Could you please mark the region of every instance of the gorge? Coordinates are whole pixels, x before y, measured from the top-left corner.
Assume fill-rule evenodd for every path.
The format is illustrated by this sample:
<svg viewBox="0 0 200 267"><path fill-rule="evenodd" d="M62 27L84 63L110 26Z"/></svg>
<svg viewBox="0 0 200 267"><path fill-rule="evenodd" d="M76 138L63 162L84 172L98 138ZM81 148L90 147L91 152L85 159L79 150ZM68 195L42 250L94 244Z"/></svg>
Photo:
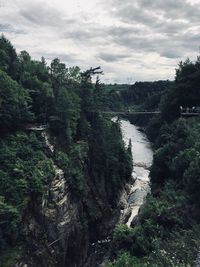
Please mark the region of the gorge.
<svg viewBox="0 0 200 267"><path fill-rule="evenodd" d="M199 112L190 112L199 110L200 96L199 86L200 82L200 57L194 62L187 60L177 66L175 81L136 82L132 85L105 84L100 82L101 68L97 67L82 71L77 67L68 67L57 58L47 64L44 58L35 61L25 50L18 54L12 45L5 37L1 35L0 43L0 263L2 267L119 267L190 267L197 263L200 244L200 125ZM187 116L183 116L180 107L189 107ZM111 118L117 114L124 115L121 119Z"/></svg>

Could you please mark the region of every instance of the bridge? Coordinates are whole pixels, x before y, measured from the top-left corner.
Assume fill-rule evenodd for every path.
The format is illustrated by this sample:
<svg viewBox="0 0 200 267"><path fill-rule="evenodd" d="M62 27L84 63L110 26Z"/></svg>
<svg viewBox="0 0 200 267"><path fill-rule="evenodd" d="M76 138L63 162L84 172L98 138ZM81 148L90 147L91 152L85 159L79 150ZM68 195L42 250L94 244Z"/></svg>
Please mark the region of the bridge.
<svg viewBox="0 0 200 267"><path fill-rule="evenodd" d="M103 111L100 113L111 115L148 115L159 114L162 112L158 111Z"/></svg>
<svg viewBox="0 0 200 267"><path fill-rule="evenodd" d="M200 116L200 113L188 112L189 113L183 112L179 113L183 116Z"/></svg>
<svg viewBox="0 0 200 267"><path fill-rule="evenodd" d="M101 111L102 114L105 114L113 116L122 115L156 115L161 113L162 112L158 110L154 111L146 111L148 110L140 111L129 110L131 109L123 111L122 110L118 111ZM200 116L200 107L184 108L180 106L180 115L185 117ZM27 130L32 131L44 131L48 129L50 125L46 124L28 124L26 127Z"/></svg>
<svg viewBox="0 0 200 267"><path fill-rule="evenodd" d="M152 115L161 114L161 111L158 110L154 111L146 111L148 110L142 111L127 110L123 111L101 111L101 113L110 115L114 116L121 115ZM183 116L189 116L187 117L194 116L200 116L200 109L195 108L197 107L188 108L184 108L180 107L180 115Z"/></svg>

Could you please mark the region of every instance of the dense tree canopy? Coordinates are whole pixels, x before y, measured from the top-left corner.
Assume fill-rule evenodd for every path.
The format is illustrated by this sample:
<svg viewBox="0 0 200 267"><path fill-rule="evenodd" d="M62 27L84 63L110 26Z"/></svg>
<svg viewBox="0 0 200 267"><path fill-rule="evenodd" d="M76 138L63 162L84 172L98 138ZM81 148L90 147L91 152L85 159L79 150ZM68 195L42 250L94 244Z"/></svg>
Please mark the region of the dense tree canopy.
<svg viewBox="0 0 200 267"><path fill-rule="evenodd" d="M0 40L0 121L1 127L0 138L0 256L3 266L8 266L8 262L14 263L15 258L23 251L27 253L26 245L32 239L27 236L25 228L29 216L38 215L42 200L52 180L55 176L55 166L58 166L64 170L65 178L73 198L82 208L84 224L89 226L91 222L95 224L104 219L105 215L111 214L112 208L116 207L120 189L131 176L132 165L130 152L125 149L121 137L120 127L108 118L103 118L100 111L103 109L106 96L104 89L98 78L96 84L92 82L92 76L102 73L100 67L92 68L82 73L79 67L68 67L57 58L48 66L43 58L39 61L34 61L27 52L23 50L18 56L12 45L5 37L1 35ZM45 133L49 136L54 148L54 153L50 153L43 134L39 131L30 130L42 124L46 126ZM98 196L94 200L91 194L91 186ZM47 237L42 235L43 240ZM10 256L6 257L8 251Z"/></svg>

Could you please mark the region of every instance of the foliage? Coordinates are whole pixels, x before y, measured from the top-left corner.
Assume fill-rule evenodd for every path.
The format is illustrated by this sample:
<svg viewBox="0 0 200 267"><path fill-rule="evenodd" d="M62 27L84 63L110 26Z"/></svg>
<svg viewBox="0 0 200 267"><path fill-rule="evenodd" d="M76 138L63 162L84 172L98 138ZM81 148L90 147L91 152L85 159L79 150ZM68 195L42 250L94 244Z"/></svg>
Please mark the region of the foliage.
<svg viewBox="0 0 200 267"><path fill-rule="evenodd" d="M92 83L92 76L102 74L100 67L90 69L82 73L79 67L68 67L57 58L52 60L49 67L43 57L38 61L32 59L28 52L23 51L18 55L11 44L3 35L0 39L0 122L1 126L0 153L0 251L2 257L6 256L6 250L10 249L11 258L14 262L15 247L23 243L25 247L28 239L25 230L28 216L37 216L33 213L38 213L37 206L41 204L41 200L55 174L55 164L64 170L65 179L70 190L70 194L82 211L80 220L88 227L93 223L102 221L107 214L111 214L112 208L116 208L120 189L131 176L132 164L130 149L125 149L122 139L119 125L111 122L109 118L102 117L101 111L108 107L108 97L105 86L100 83L99 76L96 80L96 84ZM37 130L41 124L48 128L49 141ZM48 141L54 148L54 153L51 153L47 146Z"/></svg>
<svg viewBox="0 0 200 267"><path fill-rule="evenodd" d="M13 263L15 263L20 260L20 259L22 256L22 251L21 247L14 247L12 248L10 247L6 249L3 254L0 253L1 262L1 266L4 267L12 267L13 265Z"/></svg>
<svg viewBox="0 0 200 267"><path fill-rule="evenodd" d="M80 196L84 195L86 183L85 185L85 162L87 158L88 154L88 146L86 142L80 141L73 146L68 154L67 154L63 152L58 152L57 157L57 161L60 166L61 166L65 173L65 176L67 180L71 190L80 197Z"/></svg>
<svg viewBox="0 0 200 267"><path fill-rule="evenodd" d="M19 68L17 55L15 50L10 41L6 39L4 35L1 35L0 38L0 70L1 70L7 73L12 79L16 79L18 75L18 68Z"/></svg>
<svg viewBox="0 0 200 267"><path fill-rule="evenodd" d="M0 70L0 122L2 129L7 128L15 127L20 125L20 124L24 123L32 118L32 113L31 115L29 104L30 106L31 100L26 91L7 75L7 74Z"/></svg>
<svg viewBox="0 0 200 267"><path fill-rule="evenodd" d="M161 114L155 117L148 123L147 130L148 135L154 143L153 144L155 150L153 162L150 172L152 195L148 197L139 215L139 222L133 229L129 229L125 226L118 226L113 235L113 253L115 256L121 251L125 251L124 258L120 256L109 266L119 266L125 264L130 261L133 266L137 266L134 260L135 256L139 262L139 266L172 266L193 266L196 259L200 244L199 230L200 220L199 212L200 212L199 184L200 178L200 148L199 144L200 132L200 122L198 117L194 118L180 118L180 110L179 106L190 107L199 105L199 86L200 82L199 61L199 56L194 63L189 60L180 63L176 73L175 83L162 94L160 103L156 102L157 108L161 109Z"/></svg>
<svg viewBox="0 0 200 267"><path fill-rule="evenodd" d="M121 92L122 98L125 103L132 104L143 104L148 98L149 103L146 102L145 106L150 106L153 104L150 104L150 97L152 102L154 101L156 95L159 99L158 95L161 94L167 89L171 86L172 82L166 81L158 81L156 82L136 82L134 85L130 86L128 90L125 90Z"/></svg>
<svg viewBox="0 0 200 267"><path fill-rule="evenodd" d="M42 195L47 185L54 175L54 170L52 161L48 159L42 151L42 145L34 134L29 136L21 132L19 132L14 135L11 135L5 138L0 141L0 218L0 230L2 234L2 238L0 246L6 243L12 244L13 240L17 239L19 234L18 229L22 219L23 214L30 201L36 201L36 199Z"/></svg>
<svg viewBox="0 0 200 267"><path fill-rule="evenodd" d="M111 263L111 262L106 265L108 267L133 267L150 266L145 263L143 263L138 259L137 258L132 256L128 253L125 252L120 255L119 256L115 261Z"/></svg>
<svg viewBox="0 0 200 267"><path fill-rule="evenodd" d="M118 196L119 189L123 186L124 182L128 180L131 176L132 164L132 159L130 153L125 149L122 141L121 136L120 128L118 124L107 120L99 115L95 115L91 121L92 131L89 140L89 158L91 166L90 171L92 175L95 180L100 186L101 182L100 178L105 178L105 190L107 193L107 197L110 202L114 204Z"/></svg>

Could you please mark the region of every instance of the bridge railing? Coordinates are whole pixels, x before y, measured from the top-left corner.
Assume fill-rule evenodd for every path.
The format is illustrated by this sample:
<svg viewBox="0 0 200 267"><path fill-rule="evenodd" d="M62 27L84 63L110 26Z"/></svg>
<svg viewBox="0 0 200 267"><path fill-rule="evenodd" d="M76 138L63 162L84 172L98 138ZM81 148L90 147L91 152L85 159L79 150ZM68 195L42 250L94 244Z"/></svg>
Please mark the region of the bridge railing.
<svg viewBox="0 0 200 267"><path fill-rule="evenodd" d="M191 107L184 107L180 106L180 113L185 115L188 114L188 115L191 114L198 114L196 115L200 114L200 107L195 106Z"/></svg>

